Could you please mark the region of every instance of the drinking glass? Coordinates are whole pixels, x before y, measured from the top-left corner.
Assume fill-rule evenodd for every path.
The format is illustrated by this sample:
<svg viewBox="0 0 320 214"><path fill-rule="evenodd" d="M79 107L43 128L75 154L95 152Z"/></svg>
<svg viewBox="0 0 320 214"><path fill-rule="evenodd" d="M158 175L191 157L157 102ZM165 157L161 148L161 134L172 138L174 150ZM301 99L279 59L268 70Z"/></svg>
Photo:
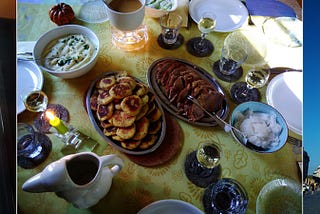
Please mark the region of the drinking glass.
<svg viewBox="0 0 320 214"><path fill-rule="evenodd" d="M205 38L207 34L213 31L216 25L216 15L210 12L204 12L201 16L201 17L198 23L198 28L201 32L201 36L190 39L187 43L187 49L189 53L195 56L200 57L205 57L211 55L214 49L212 42Z"/></svg>
<svg viewBox="0 0 320 214"><path fill-rule="evenodd" d="M197 150L192 152L187 156L185 164L185 172L189 180L198 186L202 187L206 187L211 183L217 180L220 175L221 171L220 166L220 162L222 155L222 151L219 145L214 142L201 142L198 147Z"/></svg>
<svg viewBox="0 0 320 214"><path fill-rule="evenodd" d="M35 131L31 125L24 123L18 123L17 128L17 155L18 165L22 167L27 169L35 167L41 163L46 159L50 152L52 147L50 139L45 135Z"/></svg>
<svg viewBox="0 0 320 214"><path fill-rule="evenodd" d="M239 44L232 44L230 45L225 45L222 49L221 56L219 62L219 68L221 73L225 75L231 75L244 63L248 56L248 55L245 48L244 48Z"/></svg>
<svg viewBox="0 0 320 214"><path fill-rule="evenodd" d="M170 13L160 17L160 25L162 30L161 33L158 38L158 44L162 47L166 49L173 49L177 48L181 46L183 42L183 38L181 34L179 32L183 21L181 16L173 13Z"/></svg>
<svg viewBox="0 0 320 214"><path fill-rule="evenodd" d="M223 48L222 48L221 52L220 59L213 63L213 71L218 78L222 80L230 83L238 80L242 77L243 73L242 64L245 63L248 58L247 46L242 40L238 40L235 38L233 38L233 33L227 36L224 42Z"/></svg>
<svg viewBox="0 0 320 214"><path fill-rule="evenodd" d="M248 198L247 194L245 190L241 184L235 180L230 178L223 178L214 183L210 184L205 190L203 196L203 202L205 213L215 214L213 213L228 214L243 214L246 212L248 204Z"/></svg>
<svg viewBox="0 0 320 214"><path fill-rule="evenodd" d="M245 82L240 82L236 83L231 87L231 91L230 91L232 99L238 104L249 101L259 101L260 99L260 93L258 89L263 87L268 81L270 74L270 73L269 69L262 68L258 68L254 67L248 71L245 77Z"/></svg>

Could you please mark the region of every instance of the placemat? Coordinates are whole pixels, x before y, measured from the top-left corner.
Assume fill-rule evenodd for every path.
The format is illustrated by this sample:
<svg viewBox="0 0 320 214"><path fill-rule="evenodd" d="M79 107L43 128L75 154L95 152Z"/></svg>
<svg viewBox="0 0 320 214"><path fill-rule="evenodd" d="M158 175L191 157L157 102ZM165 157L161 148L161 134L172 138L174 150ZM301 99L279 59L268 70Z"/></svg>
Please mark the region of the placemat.
<svg viewBox="0 0 320 214"><path fill-rule="evenodd" d="M153 152L149 154L143 155L134 155L126 154L127 157L136 164L148 167L152 167L161 165L169 161L179 152L180 152L182 146L183 136L182 130L179 125L177 121L168 114L170 113L165 112L166 126L166 134L164 139L161 145Z"/></svg>

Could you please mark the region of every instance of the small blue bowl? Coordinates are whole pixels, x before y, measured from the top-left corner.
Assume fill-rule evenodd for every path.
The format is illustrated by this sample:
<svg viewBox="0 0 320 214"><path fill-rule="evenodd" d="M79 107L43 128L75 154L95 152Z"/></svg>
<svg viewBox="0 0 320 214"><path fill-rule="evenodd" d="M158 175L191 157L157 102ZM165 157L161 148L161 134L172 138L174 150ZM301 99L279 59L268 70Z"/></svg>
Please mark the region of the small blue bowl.
<svg viewBox="0 0 320 214"><path fill-rule="evenodd" d="M241 144L246 147L254 151L261 153L271 153L275 152L279 150L285 145L288 135L288 129L286 121L284 118L276 109L269 105L264 103L249 101L251 102L246 102L242 103L235 108L232 113L230 117L230 124L235 127L238 128L239 124L236 123L238 119L238 118L237 114L247 112L245 111L250 110L254 112L267 113L271 113L275 114L276 118L276 122L282 127L282 129L279 135L279 141L278 145L269 148L265 148L259 147L249 142L245 143L244 144L244 139L237 133L232 130L232 134L235 139Z"/></svg>

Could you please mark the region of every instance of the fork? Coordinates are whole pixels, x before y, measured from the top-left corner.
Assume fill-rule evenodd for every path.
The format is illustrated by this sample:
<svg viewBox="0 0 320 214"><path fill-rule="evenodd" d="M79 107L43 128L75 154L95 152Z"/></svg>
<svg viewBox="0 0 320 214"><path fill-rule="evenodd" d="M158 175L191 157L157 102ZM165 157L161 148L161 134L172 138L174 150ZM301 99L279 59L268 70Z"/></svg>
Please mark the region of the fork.
<svg viewBox="0 0 320 214"><path fill-rule="evenodd" d="M18 52L17 55L17 60L20 61L36 61L50 59L64 59L61 57L55 57L39 58L33 58L33 54L30 52Z"/></svg>
<svg viewBox="0 0 320 214"><path fill-rule="evenodd" d="M239 133L243 138L245 145L247 141L247 136L242 132L238 129L233 126L232 126L226 122L213 112L211 113L206 110L198 101L198 100L193 97L194 96L189 95L188 94L187 99L191 101L200 108L208 115L217 122L218 125L223 128L225 132L231 132L229 131L233 130Z"/></svg>

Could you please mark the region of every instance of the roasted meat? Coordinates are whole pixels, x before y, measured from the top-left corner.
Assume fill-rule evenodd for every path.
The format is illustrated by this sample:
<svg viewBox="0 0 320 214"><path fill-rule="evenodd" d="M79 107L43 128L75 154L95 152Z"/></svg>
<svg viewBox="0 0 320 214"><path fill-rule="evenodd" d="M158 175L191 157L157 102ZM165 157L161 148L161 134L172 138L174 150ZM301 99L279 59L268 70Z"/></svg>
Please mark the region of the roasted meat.
<svg viewBox="0 0 320 214"><path fill-rule="evenodd" d="M156 80L160 87L163 93L168 99L171 103L177 107L178 113L186 117L191 121L197 121L202 119L206 114L197 106L187 99L187 95L191 95L198 100L203 107L210 112L215 112L221 109L224 98L225 98L223 94L218 91L209 81L201 77L195 70L195 68L188 65L184 63L171 59L167 59L157 64L154 69L156 69L155 76Z"/></svg>

